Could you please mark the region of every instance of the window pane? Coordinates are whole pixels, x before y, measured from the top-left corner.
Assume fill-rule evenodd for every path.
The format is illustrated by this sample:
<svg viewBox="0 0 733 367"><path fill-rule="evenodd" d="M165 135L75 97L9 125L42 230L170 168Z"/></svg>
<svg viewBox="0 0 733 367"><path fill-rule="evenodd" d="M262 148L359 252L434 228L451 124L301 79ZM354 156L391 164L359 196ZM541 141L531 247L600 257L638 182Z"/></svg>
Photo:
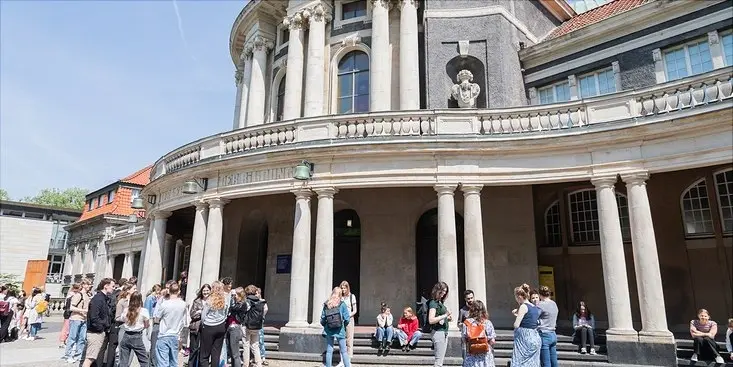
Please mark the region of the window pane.
<svg viewBox="0 0 733 367"><path fill-rule="evenodd" d="M339 98L338 101L338 107L339 105L338 112L341 114L351 113L352 111L352 98L350 97L345 97L343 98Z"/></svg>
<svg viewBox="0 0 733 367"><path fill-rule="evenodd" d="M684 225L686 234L707 234L713 232L711 209L708 202L707 193L706 182L702 180L698 183L689 189L683 194L682 201L682 208Z"/></svg>
<svg viewBox="0 0 733 367"><path fill-rule="evenodd" d="M728 170L715 175L715 179L719 204L721 212L721 216L724 232L733 232L733 170Z"/></svg>
<svg viewBox="0 0 733 367"><path fill-rule="evenodd" d="M733 65L733 32L732 34L728 34L722 37L721 43L723 47L724 57L726 66L730 66Z"/></svg>
<svg viewBox="0 0 733 367"><path fill-rule="evenodd" d="M559 84L555 86L555 100L558 102L570 101L570 98L569 83L565 83Z"/></svg>
<svg viewBox="0 0 733 367"><path fill-rule="evenodd" d="M352 86L352 74L347 74L343 75L338 76L339 85L338 96L341 97L351 96L353 91Z"/></svg>
<svg viewBox="0 0 733 367"><path fill-rule="evenodd" d="M706 40L694 45L688 46L688 50L689 54L692 72L694 74L703 73L709 71L713 69L712 64L708 41Z"/></svg>
<svg viewBox="0 0 733 367"><path fill-rule="evenodd" d="M364 71L369 69L369 59L367 55L363 52L359 52L355 54L354 59L354 70Z"/></svg>
<svg viewBox="0 0 733 367"><path fill-rule="evenodd" d="M366 95L360 95L355 97L355 103L354 112L368 112L369 110L369 96L368 94Z"/></svg>
<svg viewBox="0 0 733 367"><path fill-rule="evenodd" d="M352 71L354 68L354 59L353 54L347 54L339 63L339 73L346 73Z"/></svg>
<svg viewBox="0 0 733 367"><path fill-rule="evenodd" d="M354 18L364 16L366 15L366 0L360 0L351 2L342 5L342 20Z"/></svg>
<svg viewBox="0 0 733 367"><path fill-rule="evenodd" d="M355 95L364 95L369 93L369 71L361 71L363 72L358 72L354 74L356 86Z"/></svg>
<svg viewBox="0 0 733 367"><path fill-rule="evenodd" d="M545 104L554 103L553 89L550 87L551 88L546 88L538 90L540 104Z"/></svg>
<svg viewBox="0 0 733 367"><path fill-rule="evenodd" d="M605 94L612 93L616 92L614 75L612 70L607 70L598 74L599 88L599 94Z"/></svg>
<svg viewBox="0 0 733 367"><path fill-rule="evenodd" d="M581 96L583 98L595 96L598 94L596 90L596 75L589 75L579 79Z"/></svg>
<svg viewBox="0 0 733 367"><path fill-rule="evenodd" d="M664 55L667 77L668 80L673 80L685 77L688 75L687 70L684 49L677 49L677 50L666 52Z"/></svg>

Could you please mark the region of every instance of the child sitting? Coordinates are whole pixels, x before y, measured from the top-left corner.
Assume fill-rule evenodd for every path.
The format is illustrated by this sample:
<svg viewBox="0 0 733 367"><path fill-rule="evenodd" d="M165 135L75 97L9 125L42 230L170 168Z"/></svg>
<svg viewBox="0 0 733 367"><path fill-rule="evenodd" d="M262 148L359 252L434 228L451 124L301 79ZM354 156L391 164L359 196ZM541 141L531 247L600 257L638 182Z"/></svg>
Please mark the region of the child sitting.
<svg viewBox="0 0 733 367"><path fill-rule="evenodd" d="M392 324L393 324L393 317L390 309L386 303L382 302L381 305L381 310L379 315L377 315L377 322L376 335L377 341L379 345L379 352L385 351L389 351L390 349L393 337L394 331Z"/></svg>
<svg viewBox="0 0 733 367"><path fill-rule="evenodd" d="M410 348L414 348L421 337L423 333L419 330L419 322L411 307L406 307L403 311L403 315L397 326L396 334L404 352L408 352Z"/></svg>

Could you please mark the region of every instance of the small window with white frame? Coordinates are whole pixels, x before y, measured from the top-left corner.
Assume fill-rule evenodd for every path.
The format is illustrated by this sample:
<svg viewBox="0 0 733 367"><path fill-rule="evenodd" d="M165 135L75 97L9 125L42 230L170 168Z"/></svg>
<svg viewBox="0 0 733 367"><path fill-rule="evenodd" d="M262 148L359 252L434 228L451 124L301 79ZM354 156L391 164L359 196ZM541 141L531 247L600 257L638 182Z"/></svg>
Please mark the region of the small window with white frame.
<svg viewBox="0 0 733 367"><path fill-rule="evenodd" d="M334 3L335 16L334 17L334 28L337 29L346 24L367 21L370 17L370 1L366 0L336 0Z"/></svg>
<svg viewBox="0 0 733 367"><path fill-rule="evenodd" d="M703 178L690 185L683 193L681 199L681 206L684 226L686 235L690 236L713 235L713 222L707 189L706 180Z"/></svg>
<svg viewBox="0 0 733 367"><path fill-rule="evenodd" d="M612 68L608 68L579 76L578 81L579 93L581 98L587 98L616 92L616 83L614 73Z"/></svg>
<svg viewBox="0 0 733 367"><path fill-rule="evenodd" d="M686 77L692 75L704 73L713 70L713 64L710 50L710 46L707 38L703 38L672 48L663 51L663 57L666 79L670 81Z"/></svg>
<svg viewBox="0 0 733 367"><path fill-rule="evenodd" d="M281 23L278 27L277 38L277 47L276 52L278 52L289 44L289 35L290 34L289 27Z"/></svg>
<svg viewBox="0 0 733 367"><path fill-rule="evenodd" d="M720 43L722 47L723 55L724 62L726 66L733 66L733 30L728 30L724 32L721 32L720 37Z"/></svg>
<svg viewBox="0 0 733 367"><path fill-rule="evenodd" d="M554 103L565 102L570 100L570 92L569 83L566 79L565 81L558 83L539 88L537 91L538 100L540 104L549 104Z"/></svg>
<svg viewBox="0 0 733 367"><path fill-rule="evenodd" d="M139 189L131 189L131 202L135 199L139 197L141 192L141 190Z"/></svg>

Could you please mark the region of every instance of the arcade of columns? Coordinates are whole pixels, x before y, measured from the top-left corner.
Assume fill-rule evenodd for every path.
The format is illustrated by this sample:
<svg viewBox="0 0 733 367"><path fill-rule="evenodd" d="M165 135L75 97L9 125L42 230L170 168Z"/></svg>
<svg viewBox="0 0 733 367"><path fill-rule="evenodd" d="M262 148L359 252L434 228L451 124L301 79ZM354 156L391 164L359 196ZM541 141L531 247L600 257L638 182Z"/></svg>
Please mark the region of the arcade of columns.
<svg viewBox="0 0 733 367"><path fill-rule="evenodd" d="M324 70L325 40L326 27L331 19L330 6L320 2L284 18L283 22L289 29L289 34L283 115L283 120L324 115L324 95L326 79ZM265 124L267 53L274 48L274 42L261 34L256 34L244 45L235 74L237 93L235 106L234 129ZM391 111L391 55L389 39L389 11L394 4L389 0L372 0L372 26L370 64L370 111ZM399 0L398 5L401 12L400 23L399 76L400 82L400 110L419 110L419 74L417 0ZM306 27L308 27L308 51L304 52L303 42ZM305 90L305 102L301 105L303 90ZM305 86L303 86L303 74L305 60Z"/></svg>

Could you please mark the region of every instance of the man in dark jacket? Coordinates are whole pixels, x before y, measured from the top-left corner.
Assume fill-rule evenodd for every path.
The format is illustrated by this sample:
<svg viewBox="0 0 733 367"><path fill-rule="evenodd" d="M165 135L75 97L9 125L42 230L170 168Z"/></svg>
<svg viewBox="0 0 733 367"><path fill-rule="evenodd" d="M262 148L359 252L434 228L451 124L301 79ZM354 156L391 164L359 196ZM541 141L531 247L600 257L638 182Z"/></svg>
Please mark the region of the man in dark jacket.
<svg viewBox="0 0 733 367"><path fill-rule="evenodd" d="M110 327L105 362L106 360L106 366L115 366L116 352L119 340L119 328L121 323L115 321L116 307L119 295L121 293L122 287L127 284L128 280L121 277L119 283L115 281L115 285L114 289L107 297L110 313L111 324Z"/></svg>
<svg viewBox="0 0 733 367"><path fill-rule="evenodd" d="M109 308L108 299L108 295L112 293L115 287L114 279L104 278L100 282L97 288L97 292L92 298L89 304L87 323L87 333L86 356L82 367L89 367L99 359L101 362L96 364L101 366L103 354L108 340L109 329L111 324L112 318Z"/></svg>

